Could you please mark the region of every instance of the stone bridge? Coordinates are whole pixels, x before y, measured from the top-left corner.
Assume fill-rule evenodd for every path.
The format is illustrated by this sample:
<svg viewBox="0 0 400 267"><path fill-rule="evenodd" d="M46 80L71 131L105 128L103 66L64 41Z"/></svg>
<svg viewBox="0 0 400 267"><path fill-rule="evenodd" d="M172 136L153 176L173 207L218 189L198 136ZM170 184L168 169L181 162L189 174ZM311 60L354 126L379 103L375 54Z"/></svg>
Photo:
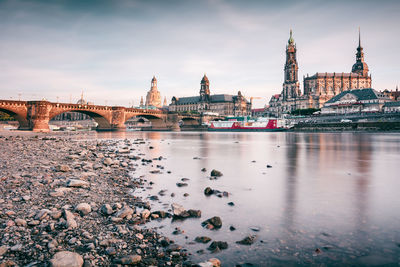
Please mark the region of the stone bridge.
<svg viewBox="0 0 400 267"><path fill-rule="evenodd" d="M129 119L136 116L144 117L151 122L153 130L169 130L180 131L179 123L182 119L185 125L201 125L205 118L200 115L186 115L175 113L170 113L158 110L128 108L117 106L112 107L108 106L78 104L60 103L53 103L45 100L37 101L22 101L0 100L0 111L4 112L14 117L19 123L19 130L31 130L37 132L49 132L49 121L59 114L66 112L80 112L88 115L98 123L97 130L118 130L125 129L125 122ZM207 117L206 119L211 119Z"/></svg>

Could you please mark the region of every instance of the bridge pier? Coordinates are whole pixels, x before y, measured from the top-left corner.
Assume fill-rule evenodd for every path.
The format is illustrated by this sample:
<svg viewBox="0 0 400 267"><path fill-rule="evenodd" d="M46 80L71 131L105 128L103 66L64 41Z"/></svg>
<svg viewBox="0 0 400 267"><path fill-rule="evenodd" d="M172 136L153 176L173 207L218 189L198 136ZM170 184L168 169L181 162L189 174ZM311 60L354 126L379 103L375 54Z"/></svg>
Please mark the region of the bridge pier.
<svg viewBox="0 0 400 267"><path fill-rule="evenodd" d="M37 132L48 132L50 131L49 124L49 112L51 108L50 103L47 101L28 101L27 104L28 104L27 117L29 123L29 127L32 131Z"/></svg>
<svg viewBox="0 0 400 267"><path fill-rule="evenodd" d="M168 114L166 120L167 118L168 123L168 127L171 131L175 131L176 132L181 131L181 129L179 123L179 118L178 114Z"/></svg>

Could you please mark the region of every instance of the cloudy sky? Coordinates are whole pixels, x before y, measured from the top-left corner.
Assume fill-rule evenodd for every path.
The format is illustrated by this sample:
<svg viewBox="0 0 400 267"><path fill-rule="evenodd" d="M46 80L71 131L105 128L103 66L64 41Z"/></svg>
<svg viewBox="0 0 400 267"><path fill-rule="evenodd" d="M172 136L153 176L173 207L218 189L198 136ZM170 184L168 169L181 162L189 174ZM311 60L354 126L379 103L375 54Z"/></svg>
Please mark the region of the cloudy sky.
<svg viewBox="0 0 400 267"><path fill-rule="evenodd" d="M77 101L83 89L86 100L99 104L118 105L136 105L149 89L152 76L157 76L159 91L170 101L172 96L189 96L198 94L202 77L205 72L210 80L211 93L221 93L236 94L239 89L246 97L262 97L254 102L256 107L267 103L272 94L280 93L282 87L286 45L291 27L298 50L299 76L301 84L303 75L319 72L349 72L355 60L355 54L358 41L358 27L361 27L362 44L372 77L373 88L380 90L386 88L393 89L400 81L399 29L400 0L371 1L367 0L337 1L311 0L305 1L229 0L117 0L113 1L97 0L74 1L60 0L37 1L19 0L0 0L0 99L17 99L30 100L46 98L51 101Z"/></svg>

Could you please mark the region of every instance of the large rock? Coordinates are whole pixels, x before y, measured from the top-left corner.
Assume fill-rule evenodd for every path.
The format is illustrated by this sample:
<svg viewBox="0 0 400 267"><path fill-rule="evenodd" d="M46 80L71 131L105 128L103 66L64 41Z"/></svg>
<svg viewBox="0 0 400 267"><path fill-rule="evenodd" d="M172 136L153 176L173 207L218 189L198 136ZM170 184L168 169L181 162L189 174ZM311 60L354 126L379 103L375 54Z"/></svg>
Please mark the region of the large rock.
<svg viewBox="0 0 400 267"><path fill-rule="evenodd" d="M83 258L78 254L73 252L67 251L62 251L57 253L56 253L50 261L50 266L55 267L81 267L83 264Z"/></svg>
<svg viewBox="0 0 400 267"><path fill-rule="evenodd" d="M75 211L77 211L82 215L86 215L90 213L91 211L91 206L87 203L82 203L78 204L75 208Z"/></svg>

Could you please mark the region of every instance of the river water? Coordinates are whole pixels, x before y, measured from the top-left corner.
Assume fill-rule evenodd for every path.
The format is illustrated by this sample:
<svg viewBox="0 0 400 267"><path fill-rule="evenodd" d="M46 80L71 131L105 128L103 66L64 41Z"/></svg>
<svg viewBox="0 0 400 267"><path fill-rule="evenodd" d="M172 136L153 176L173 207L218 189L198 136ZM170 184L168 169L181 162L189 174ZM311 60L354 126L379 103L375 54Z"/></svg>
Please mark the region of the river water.
<svg viewBox="0 0 400 267"><path fill-rule="evenodd" d="M160 163L165 169L159 174L150 173L156 166L144 166L131 175L137 177L143 176L154 184L147 188L138 189L135 193L145 198L157 194L161 190L167 190L167 194L152 202L154 209L168 210L171 203L179 203L187 209L200 209L203 216L199 219L188 219L184 221L154 221L144 226L155 228L189 250L194 261L200 261L215 257L220 259L225 267L240 264L244 266L291 265L376 265L399 266L400 259L400 133L216 133L200 132L120 132L116 133L97 133L97 138L128 139L144 138L154 149L147 145L140 148L147 158L165 157ZM215 254L207 250L208 245L193 242L196 236L209 236L212 240L228 242L229 248ZM213 216L221 216L223 227L218 230L209 230L202 227L201 222ZM205 196L203 192L207 186L217 190L229 192L229 197ZM256 235L257 239L251 247L235 243L248 235ZM211 169L220 170L224 175L216 180L209 180ZM181 178L189 178L188 187L176 187ZM172 234L177 226L185 233L177 235ZM229 206L227 202L234 202L235 206ZM237 230L231 231L230 226L234 226ZM201 168L206 168L208 172L202 172Z"/></svg>

